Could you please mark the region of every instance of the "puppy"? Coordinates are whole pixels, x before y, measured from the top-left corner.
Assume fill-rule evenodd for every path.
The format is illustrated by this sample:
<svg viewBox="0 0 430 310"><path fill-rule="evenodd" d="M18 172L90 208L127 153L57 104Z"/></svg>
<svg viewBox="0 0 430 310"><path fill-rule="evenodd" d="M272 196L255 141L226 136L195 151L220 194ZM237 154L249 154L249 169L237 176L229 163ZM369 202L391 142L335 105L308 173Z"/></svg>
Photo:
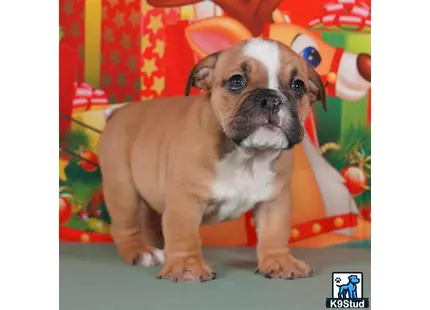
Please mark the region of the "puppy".
<svg viewBox="0 0 430 310"><path fill-rule="evenodd" d="M99 141L99 158L103 179L103 188L106 204L112 220L111 233L120 255L127 263L146 265L164 264L158 276L173 281L206 281L215 278L215 272L207 265L202 256L199 226L234 219L250 210L254 211L258 238L257 253L258 261L257 272L269 278L291 279L311 276L312 270L308 265L292 256L289 247L291 203L290 194L290 179L292 171L292 148L302 141L304 134L303 123L315 101L321 100L325 109L325 93L320 77L304 59L280 42L255 38L240 42L226 50L209 55L196 64L189 76L185 97L162 98L138 103L132 103L120 108L111 114ZM204 91L200 95L188 96L193 86Z"/></svg>

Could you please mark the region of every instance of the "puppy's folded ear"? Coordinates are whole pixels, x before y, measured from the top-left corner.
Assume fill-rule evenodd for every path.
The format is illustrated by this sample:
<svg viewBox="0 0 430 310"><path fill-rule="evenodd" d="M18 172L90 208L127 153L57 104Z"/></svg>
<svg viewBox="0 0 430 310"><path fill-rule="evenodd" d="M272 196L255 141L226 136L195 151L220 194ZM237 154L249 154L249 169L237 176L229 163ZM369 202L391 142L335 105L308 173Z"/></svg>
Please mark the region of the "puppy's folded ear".
<svg viewBox="0 0 430 310"><path fill-rule="evenodd" d="M322 81L320 76L310 64L308 64L308 74L310 90L310 100L311 104L317 101L321 101L324 111L327 111L326 102L326 95L325 88Z"/></svg>
<svg viewBox="0 0 430 310"><path fill-rule="evenodd" d="M207 56L198 62L193 68L188 78L185 91L185 95L188 96L190 93L192 87L195 87L199 89L206 90L210 90L212 86L213 71L215 67L218 57L221 52L217 52Z"/></svg>

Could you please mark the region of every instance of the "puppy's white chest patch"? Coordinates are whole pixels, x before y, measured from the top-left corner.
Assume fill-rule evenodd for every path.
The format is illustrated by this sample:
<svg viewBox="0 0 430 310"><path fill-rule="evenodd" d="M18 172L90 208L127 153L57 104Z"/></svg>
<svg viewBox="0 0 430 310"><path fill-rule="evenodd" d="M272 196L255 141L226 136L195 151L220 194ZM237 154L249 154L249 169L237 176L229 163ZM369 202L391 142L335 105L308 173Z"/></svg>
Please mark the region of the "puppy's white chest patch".
<svg viewBox="0 0 430 310"><path fill-rule="evenodd" d="M254 155L238 148L224 157L218 164L217 170L218 174L212 190L212 198L215 204L208 207L207 212L214 214L213 221L221 221L228 220L240 217L244 213L254 208L257 203L267 200L272 196L274 189L275 174L272 169L272 161L279 155L280 151L267 151Z"/></svg>

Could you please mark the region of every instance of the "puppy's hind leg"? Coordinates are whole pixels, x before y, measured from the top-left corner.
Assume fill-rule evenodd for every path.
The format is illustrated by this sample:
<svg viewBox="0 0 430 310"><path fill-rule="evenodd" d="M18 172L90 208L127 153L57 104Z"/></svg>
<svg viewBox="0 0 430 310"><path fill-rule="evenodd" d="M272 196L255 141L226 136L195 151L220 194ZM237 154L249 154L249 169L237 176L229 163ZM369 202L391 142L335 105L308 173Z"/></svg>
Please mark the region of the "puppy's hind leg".
<svg viewBox="0 0 430 310"><path fill-rule="evenodd" d="M118 253L128 264L135 264L139 258L140 254L148 252L151 250L144 240L139 223L139 200L138 195L125 169L119 173L115 173L117 169L111 169L103 174L103 189L106 206L109 212L111 219L110 233L117 247Z"/></svg>
<svg viewBox="0 0 430 310"><path fill-rule="evenodd" d="M140 197L135 187L130 166L130 152L129 148L130 140L130 126L123 126L121 116L121 114L116 114L114 118L110 120L110 125L105 128L99 139L99 161L102 174L102 184L105 201L111 220L111 235L117 247L118 253L124 260L127 264L134 264L153 265L159 263L157 257L158 253L154 247L150 245L142 232L140 211L141 207Z"/></svg>
<svg viewBox="0 0 430 310"><path fill-rule="evenodd" d="M138 264L146 266L156 265L164 262L164 257L163 253L152 246L145 237L141 223L141 217L142 203L133 183L131 174L128 169L119 169L120 162L112 162L109 169L104 170L103 177L103 189L105 202L111 218L111 224L110 231L113 239L117 247L118 253L124 260L128 264Z"/></svg>

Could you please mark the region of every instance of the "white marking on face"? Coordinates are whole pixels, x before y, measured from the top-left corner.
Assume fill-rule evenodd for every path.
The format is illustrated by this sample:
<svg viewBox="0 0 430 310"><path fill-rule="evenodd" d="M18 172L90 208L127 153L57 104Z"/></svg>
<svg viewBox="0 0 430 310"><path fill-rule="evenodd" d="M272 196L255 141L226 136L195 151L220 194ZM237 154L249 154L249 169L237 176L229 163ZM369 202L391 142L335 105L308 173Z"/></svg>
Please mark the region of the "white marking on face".
<svg viewBox="0 0 430 310"><path fill-rule="evenodd" d="M155 266L155 265L164 264L165 260L164 250L156 249L151 253L143 253L140 255L140 259L139 264L146 267Z"/></svg>
<svg viewBox="0 0 430 310"><path fill-rule="evenodd" d="M257 153L249 152L241 148L237 148L228 154L218 163L217 172L217 176L212 191L212 197L215 202L219 202L218 211L212 206L208 206L207 212L215 213L208 222L217 222L237 218L246 212L254 208L257 203L265 201L271 197L274 191L275 174L272 169L272 162L280 153L280 151L268 150Z"/></svg>
<svg viewBox="0 0 430 310"><path fill-rule="evenodd" d="M284 132L280 128L276 127L272 130L264 127L260 127L256 130L241 143L241 146L248 148L270 149L274 149L278 150L283 149L287 147L289 143Z"/></svg>
<svg viewBox="0 0 430 310"><path fill-rule="evenodd" d="M249 40L246 44L243 49L243 54L248 57L252 58L264 65L268 73L268 88L276 90L280 90L279 89L278 75L280 70L281 65L280 60L280 51L278 46L276 43L259 38L255 38Z"/></svg>

